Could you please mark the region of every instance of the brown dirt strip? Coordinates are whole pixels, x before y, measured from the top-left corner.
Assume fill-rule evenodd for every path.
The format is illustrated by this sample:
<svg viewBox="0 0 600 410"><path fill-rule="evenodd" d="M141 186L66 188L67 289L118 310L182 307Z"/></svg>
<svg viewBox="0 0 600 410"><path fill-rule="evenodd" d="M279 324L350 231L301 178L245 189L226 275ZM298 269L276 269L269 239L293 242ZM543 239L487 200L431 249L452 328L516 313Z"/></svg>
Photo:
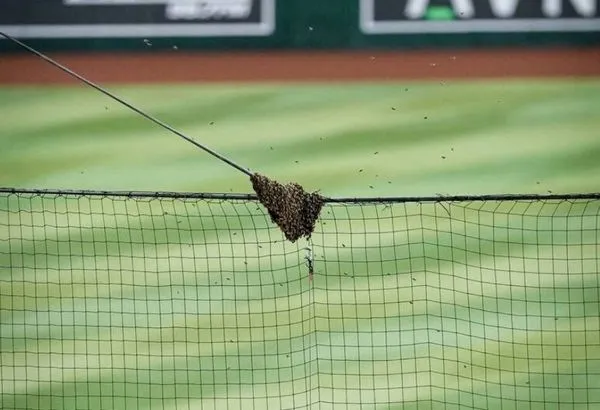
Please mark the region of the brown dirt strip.
<svg viewBox="0 0 600 410"><path fill-rule="evenodd" d="M262 52L212 53L172 51L168 52L51 54L52 58L94 81L105 83L207 82L251 82L255 81L276 82L299 81L372 81L454 79L472 79L518 77L583 77L600 76L600 48L582 49L548 49L427 51L317 52ZM22 54L0 55L0 84L73 84L73 79L35 56Z"/></svg>

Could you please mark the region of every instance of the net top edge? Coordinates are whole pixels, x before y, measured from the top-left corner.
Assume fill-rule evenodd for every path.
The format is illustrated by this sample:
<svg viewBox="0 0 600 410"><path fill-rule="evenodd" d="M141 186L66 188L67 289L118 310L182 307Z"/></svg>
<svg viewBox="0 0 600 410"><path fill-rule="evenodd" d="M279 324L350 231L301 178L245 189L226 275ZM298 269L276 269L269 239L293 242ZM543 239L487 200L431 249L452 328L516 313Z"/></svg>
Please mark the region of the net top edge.
<svg viewBox="0 0 600 410"><path fill-rule="evenodd" d="M522 194L500 194L413 196L363 197L324 197L324 202L333 204L354 203L400 203L449 202L513 201L555 200L559 201L574 200L600 200L600 192L584 193ZM0 194L16 194L39 195L105 197L139 198L196 199L258 201L256 194L234 193L184 192L156 191L119 191L75 189L41 189L0 187Z"/></svg>

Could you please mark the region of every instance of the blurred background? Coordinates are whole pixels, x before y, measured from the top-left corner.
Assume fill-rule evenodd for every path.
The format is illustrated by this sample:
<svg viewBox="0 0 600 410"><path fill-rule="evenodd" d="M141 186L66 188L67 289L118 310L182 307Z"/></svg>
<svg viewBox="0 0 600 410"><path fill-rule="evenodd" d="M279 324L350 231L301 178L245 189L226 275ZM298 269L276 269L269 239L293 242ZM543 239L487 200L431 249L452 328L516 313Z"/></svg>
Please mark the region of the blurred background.
<svg viewBox="0 0 600 410"><path fill-rule="evenodd" d="M600 24L598 0L491 0L487 1L413 0L145 0L4 0L0 5L0 30L21 39L201 142L247 167L280 180L292 180L328 195L414 195L442 193L568 192L598 190L600 108ZM247 178L237 172L5 40L0 40L0 139L0 186L112 189L250 192Z"/></svg>

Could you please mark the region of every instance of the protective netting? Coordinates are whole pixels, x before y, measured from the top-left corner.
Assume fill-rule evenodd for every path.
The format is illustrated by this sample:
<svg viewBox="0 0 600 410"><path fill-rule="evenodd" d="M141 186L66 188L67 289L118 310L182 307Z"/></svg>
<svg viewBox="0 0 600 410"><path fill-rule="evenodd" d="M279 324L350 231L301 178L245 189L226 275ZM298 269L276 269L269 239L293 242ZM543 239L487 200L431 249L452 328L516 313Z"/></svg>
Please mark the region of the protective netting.
<svg viewBox="0 0 600 410"><path fill-rule="evenodd" d="M24 192L0 192L0 409L147 409L229 409L434 408L438 409L598 408L600 401L600 199L409 202L326 202L309 243L303 238L291 244L257 199L172 196ZM308 281L308 261L314 266L314 281Z"/></svg>

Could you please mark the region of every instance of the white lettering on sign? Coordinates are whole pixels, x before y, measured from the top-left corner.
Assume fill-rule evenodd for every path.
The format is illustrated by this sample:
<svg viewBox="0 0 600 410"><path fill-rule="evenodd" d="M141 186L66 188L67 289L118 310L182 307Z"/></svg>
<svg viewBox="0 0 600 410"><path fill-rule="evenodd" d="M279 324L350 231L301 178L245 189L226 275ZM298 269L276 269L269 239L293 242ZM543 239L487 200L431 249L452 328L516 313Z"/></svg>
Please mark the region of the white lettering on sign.
<svg viewBox="0 0 600 410"><path fill-rule="evenodd" d="M592 17L596 15L597 9L597 5L595 0L569 0L576 12L582 16L587 17ZM563 8L563 2L566 0L543 0L542 5L542 10L545 16L555 18L561 16Z"/></svg>
<svg viewBox="0 0 600 410"><path fill-rule="evenodd" d="M199 19L203 20L216 19L244 19L249 17L252 6L251 0L205 0L201 1L197 0L171 0L167 3L166 10L166 17L172 20L181 19Z"/></svg>
<svg viewBox="0 0 600 410"><path fill-rule="evenodd" d="M504 18L508 18L514 16L518 5L520 0L490 0L490 7L494 15L498 17Z"/></svg>
<svg viewBox="0 0 600 410"><path fill-rule="evenodd" d="M584 17L592 17L596 15L597 11L597 5L596 0L541 0L542 13L547 17L554 18L561 17L563 10L563 3L569 1L577 13ZM488 0L490 5L491 10L495 17L504 18L509 18L514 16L517 10L518 5L521 0ZM429 7L431 0L408 0L404 12L406 17L410 19L420 19L424 17ZM475 10L473 0L447 0L454 11L455 15L460 18L473 18L475 15Z"/></svg>
<svg viewBox="0 0 600 410"><path fill-rule="evenodd" d="M411 19L422 19L429 7L430 0L408 0L405 9L405 16ZM457 16L464 18L473 18L475 11L472 0L448 0Z"/></svg>
<svg viewBox="0 0 600 410"><path fill-rule="evenodd" d="M166 8L166 17L171 20L184 19L188 20L197 19L203 20L220 19L245 19L249 17L252 7L252 0L63 0L64 4L73 6L77 5L81 6L88 5L105 5L109 6L126 5L146 5L165 4Z"/></svg>

